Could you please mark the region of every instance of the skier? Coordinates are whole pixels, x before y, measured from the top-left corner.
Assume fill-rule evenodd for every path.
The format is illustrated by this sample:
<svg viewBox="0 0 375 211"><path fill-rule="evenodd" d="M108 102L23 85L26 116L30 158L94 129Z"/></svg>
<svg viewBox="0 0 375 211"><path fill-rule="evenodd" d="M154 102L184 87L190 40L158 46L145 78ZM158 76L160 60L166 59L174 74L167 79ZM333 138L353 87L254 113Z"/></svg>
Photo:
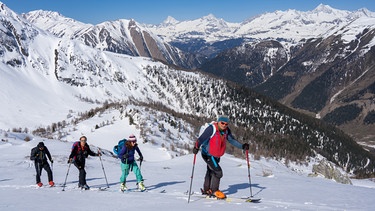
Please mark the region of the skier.
<svg viewBox="0 0 375 211"><path fill-rule="evenodd" d="M245 150L249 150L249 143L242 144L235 139L232 134L228 126L229 118L225 116L219 116L216 123L210 124L198 138L193 149L193 153L196 154L198 153L200 146L202 146L201 154L203 159L207 164L207 168L202 191L202 194L207 195L211 197L215 197L219 199L223 199L227 197L223 192L219 190L220 180L223 175L222 169L219 164L221 156L225 153L226 145L226 140L231 144L237 148Z"/></svg>
<svg viewBox="0 0 375 211"><path fill-rule="evenodd" d="M94 156L101 156L101 154L99 150L97 154L92 151L87 143L87 139L86 136L81 136L79 143L78 141L73 144L71 152L68 163L72 163L76 166L79 171L79 187L86 190L90 189L86 182L85 159L89 156L87 155Z"/></svg>
<svg viewBox="0 0 375 211"><path fill-rule="evenodd" d="M126 183L126 179L129 174L129 171L133 171L136 177L139 191L140 190L144 192L145 188L141 171L136 162L134 156L136 150L140 157L139 159L142 164L143 158L143 156L138 146L136 137L134 135L130 135L125 144L122 148L118 156L121 160L121 166L122 174L120 178L121 187L120 185L121 192L127 190Z"/></svg>
<svg viewBox="0 0 375 211"><path fill-rule="evenodd" d="M31 152L30 159L35 161L34 162L36 171L36 184L40 187L44 186L43 185L40 178L43 169L47 172L49 184L51 187L54 186L53 177L51 169L49 164L47 161L47 156L50 161L52 165L53 161L50 153L48 149L44 144L43 142L39 142L37 146L32 149Z"/></svg>

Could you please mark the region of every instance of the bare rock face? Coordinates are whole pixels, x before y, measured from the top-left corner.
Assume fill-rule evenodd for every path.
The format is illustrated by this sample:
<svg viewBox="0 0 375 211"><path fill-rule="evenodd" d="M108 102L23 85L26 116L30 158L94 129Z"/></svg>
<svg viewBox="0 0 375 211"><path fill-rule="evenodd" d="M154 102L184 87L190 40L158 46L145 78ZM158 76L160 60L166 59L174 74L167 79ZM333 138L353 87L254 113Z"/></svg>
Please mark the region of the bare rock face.
<svg viewBox="0 0 375 211"><path fill-rule="evenodd" d="M336 166L332 163L326 160L322 160L319 164L313 165L313 170L312 168L313 173L308 176L315 177L320 175L328 179L331 179L339 183L352 185L352 183L348 175L346 175L340 172L340 170L336 168Z"/></svg>

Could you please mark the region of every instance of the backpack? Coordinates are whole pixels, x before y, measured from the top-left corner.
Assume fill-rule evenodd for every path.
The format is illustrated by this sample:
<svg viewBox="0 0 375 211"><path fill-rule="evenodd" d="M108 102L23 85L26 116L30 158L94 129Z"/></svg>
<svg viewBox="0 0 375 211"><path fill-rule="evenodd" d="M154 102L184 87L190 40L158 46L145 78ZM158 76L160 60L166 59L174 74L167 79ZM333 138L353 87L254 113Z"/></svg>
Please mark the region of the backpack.
<svg viewBox="0 0 375 211"><path fill-rule="evenodd" d="M124 145L127 140L125 139L123 139L119 141L118 144L113 147L113 152L117 155L118 155L124 146Z"/></svg>
<svg viewBox="0 0 375 211"><path fill-rule="evenodd" d="M210 122L212 123L206 123L200 127L200 129L198 137L200 137L203 133L208 126L209 128L209 126L214 124L216 122L214 121ZM216 127L212 127L214 128L213 132L210 137L211 138L213 137L216 131Z"/></svg>

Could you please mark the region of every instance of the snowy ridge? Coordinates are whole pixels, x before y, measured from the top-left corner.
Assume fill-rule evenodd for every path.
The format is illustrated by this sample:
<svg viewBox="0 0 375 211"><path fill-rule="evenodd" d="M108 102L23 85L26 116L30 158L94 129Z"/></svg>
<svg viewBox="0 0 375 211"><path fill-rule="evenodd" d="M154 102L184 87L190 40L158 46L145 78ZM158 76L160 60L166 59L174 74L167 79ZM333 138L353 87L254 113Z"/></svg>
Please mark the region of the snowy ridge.
<svg viewBox="0 0 375 211"><path fill-rule="evenodd" d="M25 18L31 23L37 26L43 26L43 29L49 31L53 33L59 37L65 36L68 37L73 37L76 31L79 30L86 30L92 26L91 24L87 24L77 21L73 19L62 16L60 13L51 11L36 10L22 15ZM58 22L60 24L55 24Z"/></svg>
<svg viewBox="0 0 375 211"><path fill-rule="evenodd" d="M178 49L168 44L155 34L132 19L130 20L122 19L104 22L96 25L85 24L63 16L61 14L54 12L38 10L23 14L24 17L37 26L61 38L78 40L88 46L102 50L135 56L141 56L153 58L173 64L181 66L193 66L195 59L191 60L193 64L189 64L189 60L186 55Z"/></svg>
<svg viewBox="0 0 375 211"><path fill-rule="evenodd" d="M257 16L240 23L230 23L216 18L212 15L189 21L167 21L173 17L169 17L166 21L168 24L163 23L155 26L149 27L154 33L160 35L165 41L184 41L184 39L192 39L197 38L205 40L209 42L219 41L232 38L238 38L243 37L261 39L284 39L290 42L296 42L302 39L317 37L322 34L333 28L337 30L352 21L360 17L375 17L375 13L365 9L352 12L343 10L338 10L326 5L321 4L311 11L303 12L290 9L286 11L277 11L270 13L261 14Z"/></svg>

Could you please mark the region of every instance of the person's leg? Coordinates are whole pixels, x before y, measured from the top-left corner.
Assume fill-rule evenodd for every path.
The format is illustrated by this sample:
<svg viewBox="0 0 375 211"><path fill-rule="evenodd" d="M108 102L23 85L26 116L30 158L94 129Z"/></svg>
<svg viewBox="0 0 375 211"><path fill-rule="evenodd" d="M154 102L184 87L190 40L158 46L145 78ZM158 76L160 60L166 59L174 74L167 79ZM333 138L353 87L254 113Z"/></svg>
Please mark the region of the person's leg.
<svg viewBox="0 0 375 211"><path fill-rule="evenodd" d="M41 167L40 166L41 164L37 162L35 162L36 176L36 184L39 184L41 181L40 177L41 173Z"/></svg>
<svg viewBox="0 0 375 211"><path fill-rule="evenodd" d="M138 183L143 181L143 177L139 168L137 164L138 163L133 163L133 171L136 177Z"/></svg>
<svg viewBox="0 0 375 211"><path fill-rule="evenodd" d="M121 169L122 173L120 179L120 184L121 182L120 189L123 191L127 189L126 184L126 179L129 174L129 165L127 164L121 163Z"/></svg>
<svg viewBox="0 0 375 211"><path fill-rule="evenodd" d="M146 189L143 181L143 177L141 173L140 169L135 161L132 165L132 169L136 177L139 190L144 191Z"/></svg>
<svg viewBox="0 0 375 211"><path fill-rule="evenodd" d="M43 167L47 173L48 177L48 181L50 182L53 181L53 176L52 171L49 164L47 163L43 165Z"/></svg>
<svg viewBox="0 0 375 211"><path fill-rule="evenodd" d="M208 193L209 195L208 191L210 191L211 187L211 179L212 175L211 177L212 173L211 170L207 164L207 168L206 173L204 178L203 191L204 193Z"/></svg>
<svg viewBox="0 0 375 211"><path fill-rule="evenodd" d="M85 185L87 185L86 180L86 172L84 168L81 168L79 171L79 180L80 184Z"/></svg>
<svg viewBox="0 0 375 211"><path fill-rule="evenodd" d="M80 163L74 162L74 164L78 170L79 172L79 187L84 187L82 186L86 185L86 173L84 167L84 165Z"/></svg>
<svg viewBox="0 0 375 211"><path fill-rule="evenodd" d="M205 157L205 161L207 164L207 172L206 174L207 180L205 185L209 186L209 190L210 188L212 192L213 193L218 190L219 190L220 180L222 178L223 174L222 170L219 164L220 159L211 156L207 156Z"/></svg>
<svg viewBox="0 0 375 211"><path fill-rule="evenodd" d="M126 179L129 174L129 164L127 164L121 163L121 166L122 174L120 178L120 182L122 183L126 183Z"/></svg>

